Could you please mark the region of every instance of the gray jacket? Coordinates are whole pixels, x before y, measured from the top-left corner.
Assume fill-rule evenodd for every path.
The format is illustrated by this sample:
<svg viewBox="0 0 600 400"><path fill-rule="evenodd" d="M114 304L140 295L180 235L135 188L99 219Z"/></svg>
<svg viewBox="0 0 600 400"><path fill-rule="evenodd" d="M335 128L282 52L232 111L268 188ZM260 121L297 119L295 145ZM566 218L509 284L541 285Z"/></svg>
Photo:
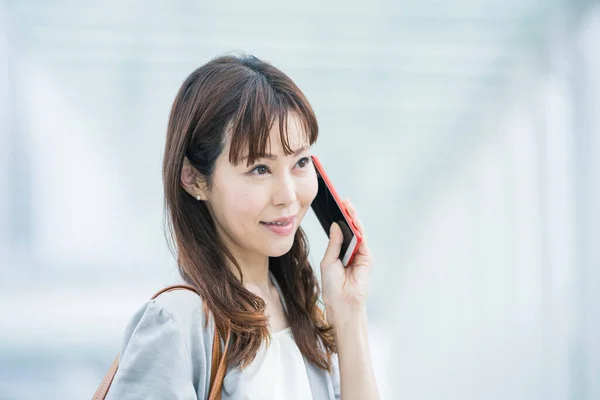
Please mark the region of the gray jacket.
<svg viewBox="0 0 600 400"><path fill-rule="evenodd" d="M202 311L202 300L197 294L183 289L162 294L154 300L148 301L133 317L126 328L121 353L119 367L106 400L161 399L186 400L200 400L208 397L214 328L214 321L209 317L208 326L204 327L206 316ZM304 358L312 394L314 399L334 400L340 398L339 371L337 358L334 354L332 373L320 369ZM240 378L241 370L235 366L229 366L223 382L222 400L242 400L244 392L243 382ZM279 286L274 282L280 294Z"/></svg>

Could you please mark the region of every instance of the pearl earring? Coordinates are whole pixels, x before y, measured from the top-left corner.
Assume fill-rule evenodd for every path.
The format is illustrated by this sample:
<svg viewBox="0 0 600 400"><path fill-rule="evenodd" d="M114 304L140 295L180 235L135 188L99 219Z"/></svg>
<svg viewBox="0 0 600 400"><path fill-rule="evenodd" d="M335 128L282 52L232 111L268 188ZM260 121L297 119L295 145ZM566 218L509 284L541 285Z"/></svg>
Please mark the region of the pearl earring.
<svg viewBox="0 0 600 400"><path fill-rule="evenodd" d="M197 195L196 198L197 201L200 201L201 199L200 195Z"/></svg>

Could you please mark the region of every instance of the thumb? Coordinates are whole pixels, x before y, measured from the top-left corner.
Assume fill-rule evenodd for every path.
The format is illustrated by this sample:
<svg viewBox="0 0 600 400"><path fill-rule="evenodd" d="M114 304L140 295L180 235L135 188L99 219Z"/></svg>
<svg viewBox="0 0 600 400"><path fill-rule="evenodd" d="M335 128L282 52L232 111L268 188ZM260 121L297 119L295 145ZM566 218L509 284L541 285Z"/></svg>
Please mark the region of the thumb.
<svg viewBox="0 0 600 400"><path fill-rule="evenodd" d="M341 246L343 241L343 236L340 228L338 224L334 222L330 227L329 242L328 246L325 252L323 259L321 263L321 268L327 267L335 262L339 259L339 255L341 250Z"/></svg>

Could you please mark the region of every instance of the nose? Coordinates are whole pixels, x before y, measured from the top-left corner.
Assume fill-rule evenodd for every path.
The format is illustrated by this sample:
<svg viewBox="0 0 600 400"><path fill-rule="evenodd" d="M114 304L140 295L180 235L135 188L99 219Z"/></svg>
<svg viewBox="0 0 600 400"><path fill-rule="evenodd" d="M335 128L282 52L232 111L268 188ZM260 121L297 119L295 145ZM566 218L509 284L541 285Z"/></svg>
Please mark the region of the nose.
<svg viewBox="0 0 600 400"><path fill-rule="evenodd" d="M296 183L293 177L288 173L284 174L275 181L272 194L272 201L274 205L279 206L287 206L291 205L295 203L297 199L296 187Z"/></svg>

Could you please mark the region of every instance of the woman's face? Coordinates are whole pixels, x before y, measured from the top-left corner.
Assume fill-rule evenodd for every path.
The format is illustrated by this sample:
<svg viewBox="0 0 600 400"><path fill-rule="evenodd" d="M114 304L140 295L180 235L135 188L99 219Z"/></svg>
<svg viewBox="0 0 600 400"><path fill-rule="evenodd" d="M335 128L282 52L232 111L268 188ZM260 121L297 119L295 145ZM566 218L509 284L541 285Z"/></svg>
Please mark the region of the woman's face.
<svg viewBox="0 0 600 400"><path fill-rule="evenodd" d="M295 234L306 212L316 195L318 187L316 174L310 158L310 150L299 120L294 114L290 113L287 126L288 142L294 154L286 155L283 150L277 120L270 132L268 151L265 158L257 160L248 167L245 158L236 166L229 162L229 144L217 160L211 189L204 192L204 197L212 214L221 238L236 258L241 257L240 261L258 256L278 257L288 252L292 247Z"/></svg>

